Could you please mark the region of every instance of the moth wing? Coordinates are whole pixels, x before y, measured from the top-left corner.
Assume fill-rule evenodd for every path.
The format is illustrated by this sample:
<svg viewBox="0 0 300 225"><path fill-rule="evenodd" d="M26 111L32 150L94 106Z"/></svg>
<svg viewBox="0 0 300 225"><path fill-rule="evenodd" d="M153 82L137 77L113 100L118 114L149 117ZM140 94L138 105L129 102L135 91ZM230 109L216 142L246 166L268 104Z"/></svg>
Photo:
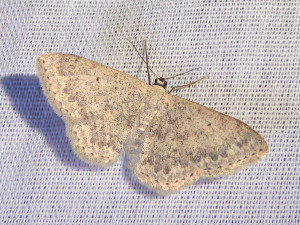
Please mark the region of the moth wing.
<svg viewBox="0 0 300 225"><path fill-rule="evenodd" d="M169 95L165 95L160 106L157 114L151 125L145 138L144 144L139 155L139 159L132 169L136 177L144 184L160 193L169 193L190 185L202 177L216 177L227 174L237 170L262 158L268 153L268 147L264 139L255 131L244 123L232 117L223 114L191 101L175 96Z"/></svg>
<svg viewBox="0 0 300 225"><path fill-rule="evenodd" d="M57 114L63 118L66 124L66 129L74 151L83 160L91 164L98 164L104 166L111 164L116 161L122 149L124 143L139 112L140 103L143 99L144 93L147 92L147 85L141 81L129 75L102 65L84 58L73 55L58 53L49 53L39 57L37 61L37 65L43 90L51 105L55 110Z"/></svg>

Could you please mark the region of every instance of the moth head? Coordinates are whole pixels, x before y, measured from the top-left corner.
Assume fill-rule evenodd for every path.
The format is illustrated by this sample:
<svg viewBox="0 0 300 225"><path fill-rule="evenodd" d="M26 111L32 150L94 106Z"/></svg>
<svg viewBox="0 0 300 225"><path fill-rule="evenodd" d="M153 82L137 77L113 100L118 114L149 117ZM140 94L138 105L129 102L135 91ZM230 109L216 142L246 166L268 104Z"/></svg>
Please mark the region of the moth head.
<svg viewBox="0 0 300 225"><path fill-rule="evenodd" d="M163 87L165 90L167 86L167 84L166 79L161 77L160 78L156 78L154 84L152 85L157 85Z"/></svg>

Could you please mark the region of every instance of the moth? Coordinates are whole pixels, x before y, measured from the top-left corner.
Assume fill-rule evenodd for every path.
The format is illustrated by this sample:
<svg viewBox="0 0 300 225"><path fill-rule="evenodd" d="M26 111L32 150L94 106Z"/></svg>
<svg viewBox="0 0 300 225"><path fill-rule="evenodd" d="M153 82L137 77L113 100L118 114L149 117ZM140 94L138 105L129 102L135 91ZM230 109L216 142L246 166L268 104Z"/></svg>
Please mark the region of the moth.
<svg viewBox="0 0 300 225"><path fill-rule="evenodd" d="M87 163L104 167L114 164L124 152L127 158L128 167L141 183L161 194L172 193L190 185L201 178L211 178L229 174L261 159L268 153L268 147L263 137L247 125L239 120L199 104L171 94L166 91L166 78L158 77L153 85L149 85L134 77L100 64L75 55L59 53L48 53L38 57L37 66L43 90L55 112L65 121L67 134L76 155Z"/></svg>

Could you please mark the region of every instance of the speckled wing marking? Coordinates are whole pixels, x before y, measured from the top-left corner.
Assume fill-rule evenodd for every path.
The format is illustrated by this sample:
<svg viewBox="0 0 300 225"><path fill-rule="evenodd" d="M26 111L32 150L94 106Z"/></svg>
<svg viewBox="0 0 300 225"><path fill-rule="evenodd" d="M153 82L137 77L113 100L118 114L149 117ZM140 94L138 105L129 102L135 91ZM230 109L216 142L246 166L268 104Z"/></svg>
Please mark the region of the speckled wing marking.
<svg viewBox="0 0 300 225"><path fill-rule="evenodd" d="M149 94L148 85L138 79L126 74L86 59L73 55L57 53L49 53L39 57L37 61L37 65L43 89L50 103L57 113L60 116L65 120L66 124L67 133L70 139L74 151L80 158L91 164L98 164L102 166L106 166L111 164L116 161L136 119L140 112L141 102L149 102Z"/></svg>
<svg viewBox="0 0 300 225"><path fill-rule="evenodd" d="M128 159L128 166L142 183L160 193L170 193L192 184L201 177L214 177L230 173L242 167L252 163L264 157L268 152L267 144L261 136L247 125L238 120L185 99L168 94L161 86L150 86L131 76L86 59L73 55L58 53L51 53L40 56L37 61L37 65L43 89L50 103L58 114L65 120L67 132L74 151L82 159L91 164L107 166L116 161L124 148Z"/></svg>
<svg viewBox="0 0 300 225"><path fill-rule="evenodd" d="M264 139L254 130L244 123L236 119L213 110L201 105L179 97L170 95L166 93L162 98L158 108L158 112L152 122L147 135L144 140L144 144L140 149L140 154L134 159L138 163L131 167L135 175L142 183L160 193L168 193L173 192L190 185L202 177L215 177L228 174L256 161L264 157L268 152L268 147Z"/></svg>

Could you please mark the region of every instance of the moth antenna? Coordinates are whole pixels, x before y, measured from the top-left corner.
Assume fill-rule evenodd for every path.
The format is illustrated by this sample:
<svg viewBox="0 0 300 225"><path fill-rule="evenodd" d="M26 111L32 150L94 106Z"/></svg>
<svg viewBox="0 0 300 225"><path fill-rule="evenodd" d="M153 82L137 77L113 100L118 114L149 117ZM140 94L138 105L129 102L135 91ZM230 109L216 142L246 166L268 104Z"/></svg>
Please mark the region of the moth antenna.
<svg viewBox="0 0 300 225"><path fill-rule="evenodd" d="M143 61L144 62L146 63L145 59L143 57L132 42L128 39L127 39L130 44L131 44L138 54ZM153 70L149 67L149 70L154 74L156 78L159 78Z"/></svg>
<svg viewBox="0 0 300 225"><path fill-rule="evenodd" d="M151 84L151 80L149 68L148 61L147 46L147 42L145 39L145 49L146 63L148 78L148 82L150 86Z"/></svg>
<svg viewBox="0 0 300 225"><path fill-rule="evenodd" d="M192 85L193 85L203 80L204 79L208 78L210 75L208 75L200 79L195 81L188 84L177 86L174 87L168 92L169 94L175 90L184 88L189 87Z"/></svg>
<svg viewBox="0 0 300 225"><path fill-rule="evenodd" d="M200 69L202 67L197 67L199 68L196 68L189 70L185 72L180 73L171 77L165 78L165 80L171 79L176 77L179 76L183 75L192 71Z"/></svg>

